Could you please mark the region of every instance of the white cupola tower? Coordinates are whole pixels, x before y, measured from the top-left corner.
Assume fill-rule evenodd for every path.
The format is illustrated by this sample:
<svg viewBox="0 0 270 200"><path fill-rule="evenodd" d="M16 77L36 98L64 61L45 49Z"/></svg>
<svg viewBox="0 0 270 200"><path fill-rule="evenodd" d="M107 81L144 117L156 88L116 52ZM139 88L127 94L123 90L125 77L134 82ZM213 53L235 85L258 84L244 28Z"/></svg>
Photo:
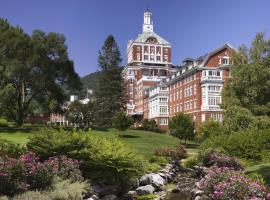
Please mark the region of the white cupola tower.
<svg viewBox="0 0 270 200"><path fill-rule="evenodd" d="M144 13L144 19L143 28L143 32L153 32L153 27L152 14L149 10L148 8Z"/></svg>

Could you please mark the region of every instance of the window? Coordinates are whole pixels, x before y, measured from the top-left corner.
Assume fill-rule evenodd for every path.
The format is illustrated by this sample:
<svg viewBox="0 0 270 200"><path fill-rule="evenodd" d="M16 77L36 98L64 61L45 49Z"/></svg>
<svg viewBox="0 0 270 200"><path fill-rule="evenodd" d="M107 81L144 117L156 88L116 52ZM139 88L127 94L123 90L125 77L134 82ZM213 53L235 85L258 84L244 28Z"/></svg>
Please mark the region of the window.
<svg viewBox="0 0 270 200"><path fill-rule="evenodd" d="M167 54L168 53L168 49L166 48L164 48L164 53Z"/></svg>
<svg viewBox="0 0 270 200"><path fill-rule="evenodd" d="M222 121L222 114L220 113L211 113L210 116L210 118L214 120L215 121Z"/></svg>
<svg viewBox="0 0 270 200"><path fill-rule="evenodd" d="M195 99L194 101L194 109L198 108L197 107L197 104L195 103L197 103Z"/></svg>
<svg viewBox="0 0 270 200"><path fill-rule="evenodd" d="M148 55L144 55L144 60L148 60Z"/></svg>
<svg viewBox="0 0 270 200"><path fill-rule="evenodd" d="M148 53L148 47L146 46L144 46L144 53Z"/></svg>
<svg viewBox="0 0 270 200"><path fill-rule="evenodd" d="M160 98L160 102L167 102L167 98Z"/></svg>
<svg viewBox="0 0 270 200"><path fill-rule="evenodd" d="M168 111L167 108L167 106L160 106L160 114L162 115L166 115Z"/></svg>
<svg viewBox="0 0 270 200"><path fill-rule="evenodd" d="M182 99L182 90L180 90L180 99Z"/></svg>
<svg viewBox="0 0 270 200"><path fill-rule="evenodd" d="M138 45L137 50L137 52L140 52L140 47Z"/></svg>
<svg viewBox="0 0 270 200"><path fill-rule="evenodd" d="M220 90L221 86L208 86L208 90L211 92L220 92Z"/></svg>
<svg viewBox="0 0 270 200"><path fill-rule="evenodd" d="M161 118L160 121L160 125L168 125L168 119L164 118Z"/></svg>
<svg viewBox="0 0 270 200"><path fill-rule="evenodd" d="M164 55L164 61L167 62L168 60L168 55Z"/></svg>
<svg viewBox="0 0 270 200"><path fill-rule="evenodd" d="M220 105L220 97L218 96L216 97L209 97L208 100L208 105L216 106Z"/></svg>
<svg viewBox="0 0 270 200"><path fill-rule="evenodd" d="M154 61L154 55L150 55L150 61Z"/></svg>
<svg viewBox="0 0 270 200"><path fill-rule="evenodd" d="M162 60L161 59L161 56L157 56L156 59L158 61Z"/></svg>
<svg viewBox="0 0 270 200"><path fill-rule="evenodd" d="M194 95L196 95L196 91L197 93L196 89L197 90L196 88L196 84L194 84Z"/></svg>
<svg viewBox="0 0 270 200"><path fill-rule="evenodd" d="M137 61L140 61L140 53L137 53Z"/></svg>
<svg viewBox="0 0 270 200"><path fill-rule="evenodd" d="M223 57L222 60L222 64L224 65L228 65L229 64L229 60L228 57Z"/></svg>

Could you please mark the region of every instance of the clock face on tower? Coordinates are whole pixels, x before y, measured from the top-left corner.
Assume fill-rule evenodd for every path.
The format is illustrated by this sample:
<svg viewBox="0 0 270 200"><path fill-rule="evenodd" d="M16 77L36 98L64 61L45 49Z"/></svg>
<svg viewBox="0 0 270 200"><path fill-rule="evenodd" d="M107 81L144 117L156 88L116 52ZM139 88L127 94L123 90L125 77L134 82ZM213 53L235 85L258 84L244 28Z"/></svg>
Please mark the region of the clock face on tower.
<svg viewBox="0 0 270 200"><path fill-rule="evenodd" d="M146 41L146 42L151 43L157 43L157 39L154 37L149 37Z"/></svg>

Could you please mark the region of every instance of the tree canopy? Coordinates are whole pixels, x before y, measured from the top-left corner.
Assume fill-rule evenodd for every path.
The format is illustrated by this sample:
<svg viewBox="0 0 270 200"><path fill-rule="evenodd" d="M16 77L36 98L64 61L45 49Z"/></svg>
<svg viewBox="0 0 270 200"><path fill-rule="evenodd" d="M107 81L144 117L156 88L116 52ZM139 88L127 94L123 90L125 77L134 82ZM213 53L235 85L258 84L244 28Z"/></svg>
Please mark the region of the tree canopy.
<svg viewBox="0 0 270 200"><path fill-rule="evenodd" d="M232 70L232 77L227 83L223 92L223 105L225 109L226 109L232 106L238 106L249 110L255 116L270 116L270 39L265 39L264 33L258 33L255 38L250 49L249 49L243 45L239 49L239 51L234 53L233 59L234 67Z"/></svg>
<svg viewBox="0 0 270 200"><path fill-rule="evenodd" d="M270 127L270 39L265 39L265 35L262 33L258 33L252 43L251 47L248 49L246 46L242 45L237 52L234 52L233 59L234 66L231 73L232 77L225 85L222 96L223 100L222 106L225 110L224 123L230 131L237 131L254 127L255 128L265 128Z"/></svg>
<svg viewBox="0 0 270 200"><path fill-rule="evenodd" d="M169 120L169 129L172 135L180 139L180 140L183 139L185 140L185 144L187 139L194 139L194 123L191 117L187 114L185 114L181 112L176 115Z"/></svg>
<svg viewBox="0 0 270 200"><path fill-rule="evenodd" d="M72 60L69 59L64 35L52 32L50 33L46 33L40 30L36 30L30 35L26 34L22 28L10 25L7 20L0 19L0 109L3 114L10 119L16 122L18 126L22 125L29 111L31 105L34 101L46 112L57 111L61 110L61 105L67 97L69 92L77 90L82 86L78 75L74 70L74 66Z"/></svg>

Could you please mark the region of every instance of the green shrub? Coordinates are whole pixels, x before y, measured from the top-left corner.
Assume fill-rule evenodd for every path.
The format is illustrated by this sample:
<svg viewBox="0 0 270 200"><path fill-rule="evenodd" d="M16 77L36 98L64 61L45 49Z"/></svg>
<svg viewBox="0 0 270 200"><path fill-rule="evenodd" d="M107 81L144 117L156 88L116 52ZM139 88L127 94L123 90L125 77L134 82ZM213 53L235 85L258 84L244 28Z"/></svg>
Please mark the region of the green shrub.
<svg viewBox="0 0 270 200"><path fill-rule="evenodd" d="M61 130L44 129L29 139L31 140L27 143L27 147L35 152L44 159L56 155L65 155L71 158L75 158L81 160L80 168L83 172L83 176L92 180L100 182L108 182L111 184L125 185L131 178L140 174L142 170L142 158L128 146L116 139L108 139L94 136L84 132L77 131L68 132Z"/></svg>
<svg viewBox="0 0 270 200"><path fill-rule="evenodd" d="M113 117L112 121L114 129L115 128L122 132L126 130L132 125L134 121L132 117L127 115L125 112L119 112Z"/></svg>
<svg viewBox="0 0 270 200"><path fill-rule="evenodd" d="M194 166L199 165L199 161L197 156L194 156L190 157L183 161L183 163L184 167L191 168Z"/></svg>
<svg viewBox="0 0 270 200"><path fill-rule="evenodd" d="M144 173L149 173L156 172L162 167L158 164L156 163L148 163L144 165Z"/></svg>
<svg viewBox="0 0 270 200"><path fill-rule="evenodd" d="M202 141L211 136L218 135L219 135L225 131L224 128L225 128L222 124L221 122L210 120L207 121L202 123L200 127L198 129L198 136L197 134L198 139Z"/></svg>
<svg viewBox="0 0 270 200"><path fill-rule="evenodd" d="M7 127L8 125L8 121L6 119L2 118L0 118L0 127Z"/></svg>
<svg viewBox="0 0 270 200"><path fill-rule="evenodd" d="M255 129L250 129L228 135L221 134L223 135L215 136L211 137L205 140L201 146L202 149L213 148L211 149L219 148L223 148L229 155L240 158L250 160L255 162L268 161L269 157L269 153L266 153L270 151L270 129L265 129L261 130Z"/></svg>
<svg viewBox="0 0 270 200"><path fill-rule="evenodd" d="M150 131L154 130L157 126L156 122L157 121L153 120L144 119L143 122L143 129L146 130Z"/></svg>
<svg viewBox="0 0 270 200"><path fill-rule="evenodd" d="M17 144L15 144L6 140L2 139L0 139L0 157L6 156L14 158L17 158L25 152L25 148L24 148Z"/></svg>
<svg viewBox="0 0 270 200"><path fill-rule="evenodd" d="M152 163L156 163L160 165L164 165L168 163L168 161L165 157L161 156L153 156L149 158L149 162Z"/></svg>

